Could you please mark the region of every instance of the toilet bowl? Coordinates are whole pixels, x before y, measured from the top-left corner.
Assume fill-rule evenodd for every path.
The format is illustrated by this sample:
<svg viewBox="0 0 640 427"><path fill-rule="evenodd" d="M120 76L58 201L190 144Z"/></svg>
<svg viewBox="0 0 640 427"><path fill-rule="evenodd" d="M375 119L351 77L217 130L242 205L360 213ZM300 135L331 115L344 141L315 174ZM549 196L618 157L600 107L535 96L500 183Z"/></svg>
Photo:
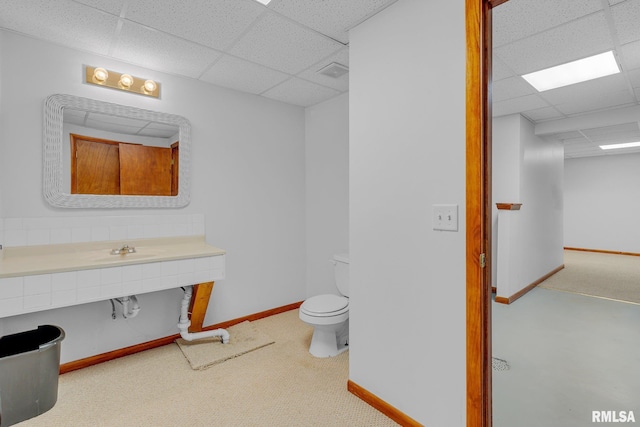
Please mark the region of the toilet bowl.
<svg viewBox="0 0 640 427"><path fill-rule="evenodd" d="M349 259L347 254L337 254L331 261L334 266L334 276L336 286L341 295L331 294L318 295L305 300L300 307L299 316L302 321L314 327L314 330L309 350L314 357L330 357L335 356L348 349L349 325L349 301L348 296L349 274Z"/></svg>

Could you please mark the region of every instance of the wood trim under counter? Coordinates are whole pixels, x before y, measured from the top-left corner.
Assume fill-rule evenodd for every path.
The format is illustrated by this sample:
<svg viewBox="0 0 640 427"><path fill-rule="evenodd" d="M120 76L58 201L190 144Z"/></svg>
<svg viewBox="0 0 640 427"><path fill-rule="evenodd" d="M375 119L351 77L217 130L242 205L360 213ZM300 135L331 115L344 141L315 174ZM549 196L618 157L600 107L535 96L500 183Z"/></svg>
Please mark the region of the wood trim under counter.
<svg viewBox="0 0 640 427"><path fill-rule="evenodd" d="M193 286L193 290L192 297L190 302L189 311L191 314L190 320L191 324L189 328L189 332L198 332L202 331L203 324L211 294L213 289L214 283L213 281L199 284Z"/></svg>

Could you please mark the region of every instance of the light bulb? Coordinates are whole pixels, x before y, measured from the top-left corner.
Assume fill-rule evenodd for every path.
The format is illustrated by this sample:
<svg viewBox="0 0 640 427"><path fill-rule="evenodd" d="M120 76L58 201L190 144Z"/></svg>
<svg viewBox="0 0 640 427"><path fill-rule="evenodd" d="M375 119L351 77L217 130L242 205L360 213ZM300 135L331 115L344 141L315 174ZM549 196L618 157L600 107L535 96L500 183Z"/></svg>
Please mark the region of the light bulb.
<svg viewBox="0 0 640 427"><path fill-rule="evenodd" d="M157 85L155 81L151 80L146 80L144 83L143 88L145 92L151 93L155 91L157 87Z"/></svg>
<svg viewBox="0 0 640 427"><path fill-rule="evenodd" d="M133 77L130 75L126 74L122 74L119 82L122 87L128 89L130 88L133 83Z"/></svg>
<svg viewBox="0 0 640 427"><path fill-rule="evenodd" d="M105 83L108 78L108 73L106 69L102 68L95 68L93 76L94 80L98 83Z"/></svg>

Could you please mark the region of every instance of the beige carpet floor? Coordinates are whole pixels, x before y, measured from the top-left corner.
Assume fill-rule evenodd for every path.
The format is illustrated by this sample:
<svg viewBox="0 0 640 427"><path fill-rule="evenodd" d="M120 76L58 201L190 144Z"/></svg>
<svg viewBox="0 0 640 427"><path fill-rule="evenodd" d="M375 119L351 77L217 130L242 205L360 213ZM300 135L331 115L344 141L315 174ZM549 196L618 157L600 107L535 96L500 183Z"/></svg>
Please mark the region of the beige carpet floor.
<svg viewBox="0 0 640 427"><path fill-rule="evenodd" d="M298 311L294 310L253 322L262 331L273 339L275 343L203 370L193 370L177 345L172 344L65 374L60 376L58 402L50 411L16 425L23 427L128 426L144 427L185 426L189 427L282 426L393 426L398 425L347 391L348 369L348 351L334 358L320 359L313 357L307 352L313 329L298 319Z"/></svg>
<svg viewBox="0 0 640 427"><path fill-rule="evenodd" d="M189 362L192 369L199 370L207 369L214 365L259 349L263 347L274 343L274 340L259 330L253 322L245 321L226 329L230 336L229 342L225 344L222 343L220 337L212 337L189 341L179 338L175 341L185 357Z"/></svg>
<svg viewBox="0 0 640 427"><path fill-rule="evenodd" d="M640 257L636 256L565 250L564 255L565 268L543 282L539 286L543 288L594 296L640 304Z"/></svg>

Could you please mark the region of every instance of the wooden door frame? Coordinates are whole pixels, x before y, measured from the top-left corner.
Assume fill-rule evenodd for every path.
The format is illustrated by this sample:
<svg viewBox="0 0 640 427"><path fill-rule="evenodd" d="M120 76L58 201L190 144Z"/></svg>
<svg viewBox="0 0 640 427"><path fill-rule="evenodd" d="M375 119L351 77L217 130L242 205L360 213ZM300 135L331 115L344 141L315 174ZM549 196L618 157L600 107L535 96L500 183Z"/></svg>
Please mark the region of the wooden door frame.
<svg viewBox="0 0 640 427"><path fill-rule="evenodd" d="M466 74L466 302L466 339L467 427L492 427L492 368L491 323L491 137L492 115L491 111L492 37L492 8L509 0L465 0L467 57Z"/></svg>

